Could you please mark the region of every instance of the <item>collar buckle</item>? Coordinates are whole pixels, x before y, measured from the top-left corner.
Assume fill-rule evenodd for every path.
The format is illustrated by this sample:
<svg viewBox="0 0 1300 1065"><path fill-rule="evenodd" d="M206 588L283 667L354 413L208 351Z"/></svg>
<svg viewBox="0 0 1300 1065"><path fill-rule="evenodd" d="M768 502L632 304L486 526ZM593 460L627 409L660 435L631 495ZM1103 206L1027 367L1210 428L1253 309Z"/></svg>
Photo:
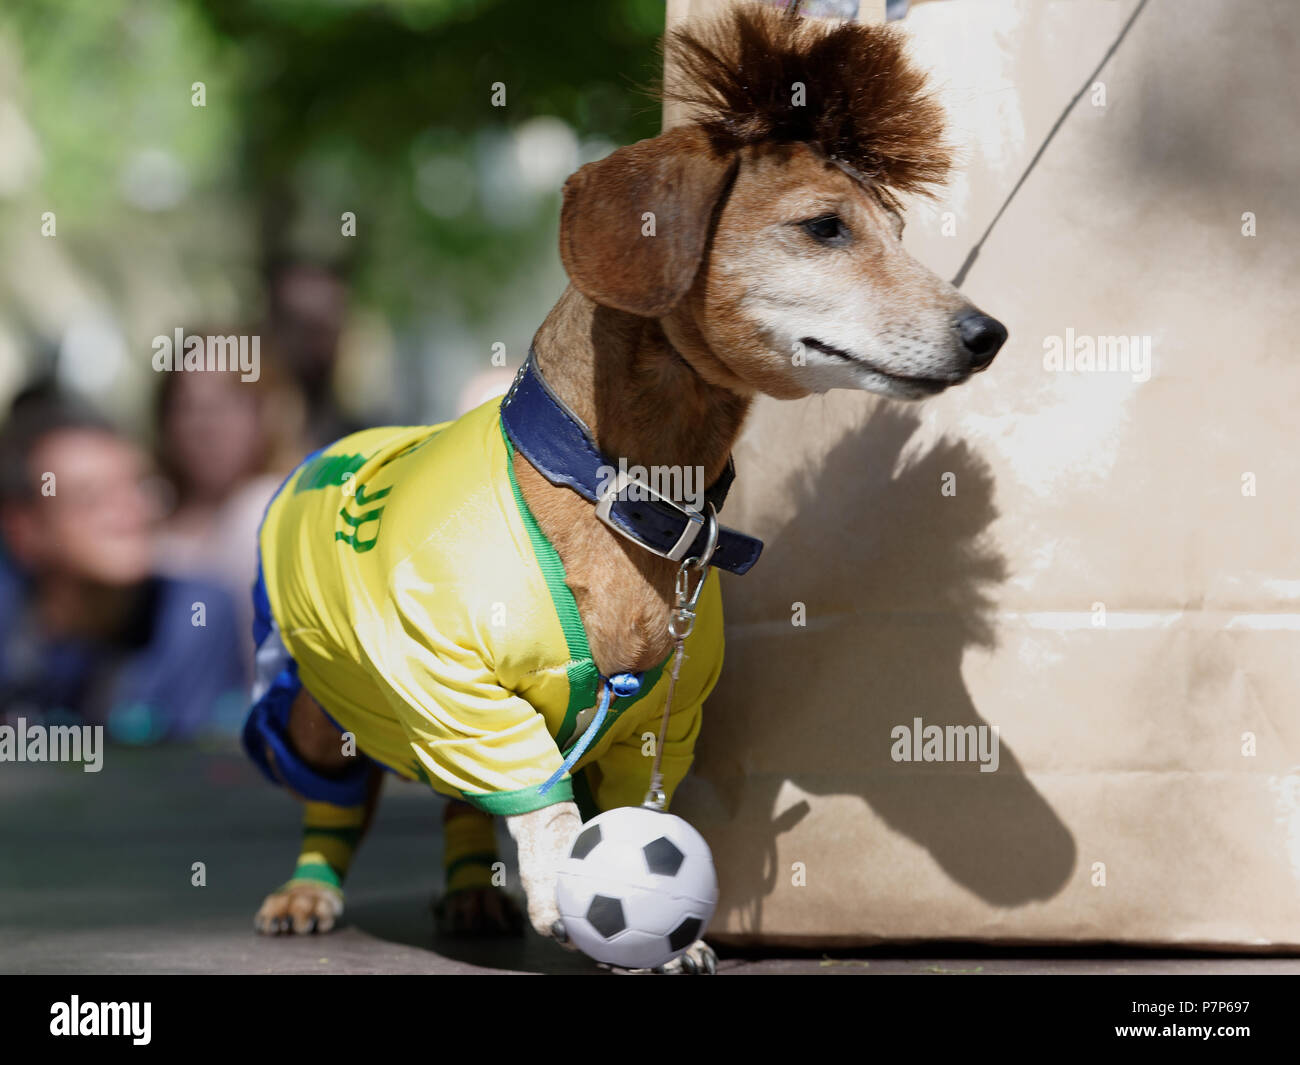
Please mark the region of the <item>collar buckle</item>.
<svg viewBox="0 0 1300 1065"><path fill-rule="evenodd" d="M597 498L594 516L616 533L661 557L680 563L707 524L716 529L715 509L711 502L707 503L708 513L675 501L659 492L646 481L624 469L619 471L615 479ZM666 551L659 550L619 525L613 518L612 508L618 496L631 486L636 486L645 498L651 499L678 512L685 520L683 531L674 545Z"/></svg>

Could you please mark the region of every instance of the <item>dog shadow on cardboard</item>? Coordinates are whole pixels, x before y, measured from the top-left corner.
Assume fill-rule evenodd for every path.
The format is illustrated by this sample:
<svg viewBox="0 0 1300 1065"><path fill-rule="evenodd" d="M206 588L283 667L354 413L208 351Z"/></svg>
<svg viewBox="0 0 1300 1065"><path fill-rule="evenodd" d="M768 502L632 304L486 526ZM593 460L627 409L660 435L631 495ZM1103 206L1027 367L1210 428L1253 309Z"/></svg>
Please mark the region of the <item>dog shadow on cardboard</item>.
<svg viewBox="0 0 1300 1065"><path fill-rule="evenodd" d="M968 649L995 645L990 591L1007 577L1005 560L988 545L986 530L996 517L991 469L966 443L943 437L923 451L909 444L921 423L914 409L882 402L811 471L770 485L767 500L788 509L777 527L745 529L765 537L765 553L751 575L723 578L728 630L727 663L708 703L693 772L683 784L674 810L702 828L714 848L725 909L741 911L733 926L759 931L765 898L796 885L801 859L806 877L830 878L825 863L835 863L834 882L857 885L860 893L844 907L871 906L872 887L894 871L835 839L803 835L807 856L776 845L812 808L798 793L781 795L787 780L806 796L857 796L866 804L861 816L877 818L924 850L952 880L991 906L1014 907L1050 897L1063 887L1076 863L1073 836L1023 772L1005 736L1000 736L997 771L980 773L979 762L897 761L897 727L997 725L998 706L976 707L962 677L962 660ZM747 597L742 582L767 582ZM756 476L752 461L739 476ZM794 624L802 603L805 624Z"/></svg>

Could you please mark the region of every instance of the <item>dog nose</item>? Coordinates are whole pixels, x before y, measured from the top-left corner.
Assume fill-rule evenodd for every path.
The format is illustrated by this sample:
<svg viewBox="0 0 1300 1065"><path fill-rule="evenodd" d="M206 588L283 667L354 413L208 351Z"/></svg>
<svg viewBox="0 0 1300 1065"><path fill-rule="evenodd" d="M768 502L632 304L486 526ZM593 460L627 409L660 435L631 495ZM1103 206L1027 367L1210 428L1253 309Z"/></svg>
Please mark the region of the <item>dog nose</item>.
<svg viewBox="0 0 1300 1065"><path fill-rule="evenodd" d="M986 369L1008 337L1008 331L1000 322L995 319L977 312L972 312L958 319L956 325L962 345L969 356L972 370L977 371Z"/></svg>

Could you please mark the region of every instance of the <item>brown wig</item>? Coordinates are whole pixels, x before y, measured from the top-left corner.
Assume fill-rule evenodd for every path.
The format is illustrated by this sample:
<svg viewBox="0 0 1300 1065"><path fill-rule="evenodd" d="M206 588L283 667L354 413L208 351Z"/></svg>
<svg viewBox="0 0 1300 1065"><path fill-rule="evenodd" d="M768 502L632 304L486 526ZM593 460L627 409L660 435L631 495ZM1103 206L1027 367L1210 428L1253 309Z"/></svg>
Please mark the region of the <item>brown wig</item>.
<svg viewBox="0 0 1300 1065"><path fill-rule="evenodd" d="M800 18L796 4L783 11L759 5L742 5L709 22L688 24L665 37L665 98L684 103L720 151L766 142L806 142L848 168L893 200L893 192L923 193L944 180L951 165L951 150L944 140L944 112L928 91L925 74L906 58L904 36L887 26L831 22ZM796 101L796 85L803 85L803 101Z"/></svg>

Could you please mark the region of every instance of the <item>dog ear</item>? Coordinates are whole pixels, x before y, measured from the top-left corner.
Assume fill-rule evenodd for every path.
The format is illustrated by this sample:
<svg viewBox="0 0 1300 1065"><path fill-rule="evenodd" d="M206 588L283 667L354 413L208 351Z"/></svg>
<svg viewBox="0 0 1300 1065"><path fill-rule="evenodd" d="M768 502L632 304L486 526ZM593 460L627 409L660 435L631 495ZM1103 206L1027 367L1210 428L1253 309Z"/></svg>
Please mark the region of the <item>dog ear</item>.
<svg viewBox="0 0 1300 1065"><path fill-rule="evenodd" d="M716 151L700 128L689 124L615 151L602 160L585 165L565 182L560 227L560 256L571 281L580 292L598 304L645 317L661 317L670 311L690 287L703 256L715 207L737 166L736 153Z"/></svg>

